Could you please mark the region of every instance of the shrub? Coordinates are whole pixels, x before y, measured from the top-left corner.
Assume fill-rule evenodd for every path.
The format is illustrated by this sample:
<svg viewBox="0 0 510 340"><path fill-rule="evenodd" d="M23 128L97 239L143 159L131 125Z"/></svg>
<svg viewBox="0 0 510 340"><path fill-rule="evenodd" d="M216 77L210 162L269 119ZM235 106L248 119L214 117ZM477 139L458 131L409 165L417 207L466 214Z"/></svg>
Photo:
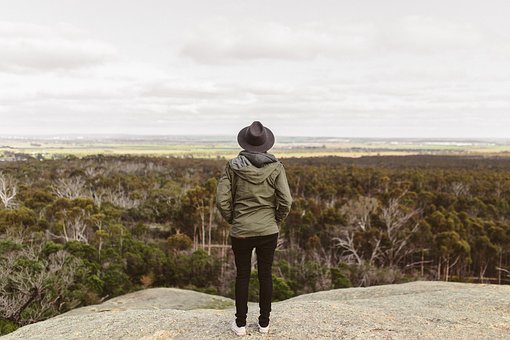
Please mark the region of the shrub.
<svg viewBox="0 0 510 340"><path fill-rule="evenodd" d="M170 236L167 240L168 244L170 250L187 250L191 249L193 243L190 237L185 234L181 233Z"/></svg>
<svg viewBox="0 0 510 340"><path fill-rule="evenodd" d="M181 287L188 285L192 285L201 288L213 286L217 286L220 272L220 264L219 260L210 255L202 249L199 249L190 254L187 252L180 253L170 256L168 266L171 273L171 283Z"/></svg>
<svg viewBox="0 0 510 340"><path fill-rule="evenodd" d="M277 276L273 274L272 277L273 287L272 302L281 301L293 297L295 294L289 286L285 279ZM251 272L249 285L249 289L248 300L252 302L258 302L259 300L260 288L258 278L258 273L256 270ZM235 299L235 281L233 281L230 286L230 292L228 296Z"/></svg>
<svg viewBox="0 0 510 340"><path fill-rule="evenodd" d="M354 264L349 266L350 272L350 281L354 283L357 286L361 286L365 287L377 285L390 284L401 282L404 278L404 274L398 268L380 267L372 266L367 263L363 263L362 265L356 265Z"/></svg>
<svg viewBox="0 0 510 340"><path fill-rule="evenodd" d="M348 276L349 274L349 269L344 266L340 267L330 269L331 277L333 288L337 289L340 288L348 288L352 286L351 282Z"/></svg>
<svg viewBox="0 0 510 340"><path fill-rule="evenodd" d="M14 332L18 327L16 324L10 321L2 319L0 319L0 336L5 335L9 333Z"/></svg>

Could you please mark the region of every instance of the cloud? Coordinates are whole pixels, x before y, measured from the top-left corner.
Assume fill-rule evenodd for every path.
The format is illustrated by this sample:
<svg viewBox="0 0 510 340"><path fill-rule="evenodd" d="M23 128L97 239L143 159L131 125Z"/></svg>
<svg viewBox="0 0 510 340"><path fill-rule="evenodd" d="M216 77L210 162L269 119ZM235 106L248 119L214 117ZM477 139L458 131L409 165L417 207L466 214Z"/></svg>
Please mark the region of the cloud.
<svg viewBox="0 0 510 340"><path fill-rule="evenodd" d="M369 43L370 36L374 34L374 27L368 23L351 24L347 26L337 26L315 23L293 26L275 22L260 22L252 21L234 22L226 20L217 20L209 24L198 27L196 31L190 34L187 41L180 51L181 55L202 63L230 63L234 61L264 59L289 60L311 60L323 55L337 55L341 53L354 53L366 50Z"/></svg>
<svg viewBox="0 0 510 340"><path fill-rule="evenodd" d="M228 133L259 118L278 132L294 135L375 135L399 133L403 135L448 133L462 130L474 134L482 119L488 131L492 126L495 135L506 133L503 127L510 123L504 114L510 109L510 70L507 62L510 51L507 42L486 32L481 26L429 17L408 16L393 19L302 23L225 19L213 20L169 42L147 35L133 37L133 41L117 40L123 52L121 59L116 47L70 25L59 24L48 26L7 22L0 23L0 133L59 132L193 133ZM148 44L140 44L136 39L146 40ZM153 59L146 55L160 56ZM179 51L181 58L174 56Z"/></svg>
<svg viewBox="0 0 510 340"><path fill-rule="evenodd" d="M184 45L180 51L180 55L201 64L229 64L257 60L308 61L321 58L349 60L358 58L369 59L390 54L426 55L474 52L478 53L481 48L498 46L499 51L510 55L510 50L506 41L496 39L479 27L463 22L459 22L424 16L403 16L391 21L368 20L356 22L339 19L335 24L313 22L290 25L276 22L258 21L235 21L231 19L217 19L197 27L195 31L189 34Z"/></svg>
<svg viewBox="0 0 510 340"><path fill-rule="evenodd" d="M486 34L478 27L462 22L457 22L444 20L432 17L412 16L406 16L389 23L379 25L378 36L379 43L386 49L416 53L443 53L453 51L469 49L477 49L482 44L486 43L488 38Z"/></svg>
<svg viewBox="0 0 510 340"><path fill-rule="evenodd" d="M116 58L116 49L110 44L89 38L81 31L69 24L60 24L53 27L24 23L0 21L0 72L38 72L75 69L99 65L112 60Z"/></svg>

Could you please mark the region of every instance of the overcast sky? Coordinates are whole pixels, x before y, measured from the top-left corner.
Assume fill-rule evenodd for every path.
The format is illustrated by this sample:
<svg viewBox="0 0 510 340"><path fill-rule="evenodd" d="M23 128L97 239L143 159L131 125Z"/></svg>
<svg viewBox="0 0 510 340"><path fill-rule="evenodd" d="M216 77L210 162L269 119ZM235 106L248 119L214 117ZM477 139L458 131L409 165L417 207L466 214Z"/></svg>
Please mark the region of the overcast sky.
<svg viewBox="0 0 510 340"><path fill-rule="evenodd" d="M396 1L282 0L192 0L180 1L158 0L86 0L0 0L0 135L61 134L236 134L241 128L258 119L278 136L399 137L510 137L510 2L506 0L477 1L461 0Z"/></svg>

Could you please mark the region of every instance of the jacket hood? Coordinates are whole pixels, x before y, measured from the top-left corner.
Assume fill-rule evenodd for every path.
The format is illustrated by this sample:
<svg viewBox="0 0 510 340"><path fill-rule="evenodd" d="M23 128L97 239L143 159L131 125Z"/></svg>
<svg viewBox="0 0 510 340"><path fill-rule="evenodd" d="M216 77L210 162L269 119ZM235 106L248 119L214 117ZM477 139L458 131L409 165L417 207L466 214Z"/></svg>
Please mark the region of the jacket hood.
<svg viewBox="0 0 510 340"><path fill-rule="evenodd" d="M258 184L262 182L278 168L281 164L274 155L267 153L253 152L242 150L237 157L229 161L230 166L237 175L245 180L254 184Z"/></svg>
<svg viewBox="0 0 510 340"><path fill-rule="evenodd" d="M276 157L272 154L265 152L256 152L244 150L240 152L241 153L239 154L245 156L252 164L259 168L264 166L264 165L278 161Z"/></svg>

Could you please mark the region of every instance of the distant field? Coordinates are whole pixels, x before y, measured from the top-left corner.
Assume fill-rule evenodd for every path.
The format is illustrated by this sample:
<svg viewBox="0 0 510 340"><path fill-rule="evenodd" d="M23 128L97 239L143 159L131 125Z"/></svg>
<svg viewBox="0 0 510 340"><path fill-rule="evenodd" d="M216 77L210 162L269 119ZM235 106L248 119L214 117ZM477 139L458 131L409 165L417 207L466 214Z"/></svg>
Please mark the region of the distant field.
<svg viewBox="0 0 510 340"><path fill-rule="evenodd" d="M128 137L118 138L109 137L84 139L68 138L50 139L12 138L0 139L0 158L9 159L15 154L27 154L33 156L40 155L44 158L56 158L68 155L74 155L78 157L95 154L109 154L113 155L128 154L206 158L231 157L237 155L241 149L232 137L218 137L202 138L182 136L168 138L156 137L132 138ZM375 155L457 154L510 156L510 142L506 140L445 140L423 139L374 139L360 138L342 139L338 138L282 137L270 151L280 157L341 156L355 157Z"/></svg>

